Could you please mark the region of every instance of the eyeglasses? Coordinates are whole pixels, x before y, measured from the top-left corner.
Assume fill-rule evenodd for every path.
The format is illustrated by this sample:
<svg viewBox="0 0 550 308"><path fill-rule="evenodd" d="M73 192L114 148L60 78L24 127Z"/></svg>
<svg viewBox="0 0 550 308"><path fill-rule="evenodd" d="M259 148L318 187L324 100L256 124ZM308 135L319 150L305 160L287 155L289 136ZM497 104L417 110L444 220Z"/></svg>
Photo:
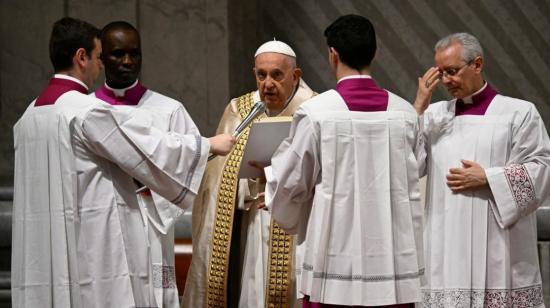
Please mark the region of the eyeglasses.
<svg viewBox="0 0 550 308"><path fill-rule="evenodd" d="M441 77L446 77L448 78L453 77L460 73L461 70L462 72L462 69L468 66L473 63L473 60L470 61L461 66L456 68L452 68L440 69L439 71L441 75Z"/></svg>

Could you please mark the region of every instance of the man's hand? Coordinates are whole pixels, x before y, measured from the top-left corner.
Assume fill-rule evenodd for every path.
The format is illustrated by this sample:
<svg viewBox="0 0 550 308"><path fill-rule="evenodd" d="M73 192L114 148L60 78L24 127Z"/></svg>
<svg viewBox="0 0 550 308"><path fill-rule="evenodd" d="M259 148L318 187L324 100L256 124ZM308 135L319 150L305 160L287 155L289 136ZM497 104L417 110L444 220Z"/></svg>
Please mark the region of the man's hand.
<svg viewBox="0 0 550 308"><path fill-rule="evenodd" d="M266 206L265 199L265 192L261 192L258 196L262 201L256 205L258 209L264 209L262 210L268 211L267 204Z"/></svg>
<svg viewBox="0 0 550 308"><path fill-rule="evenodd" d="M262 175L259 178L261 184L265 184L266 182L266 178L264 168L270 165L268 165L268 164L255 161L249 161L248 164L253 167L257 169L261 172Z"/></svg>
<svg viewBox="0 0 550 308"><path fill-rule="evenodd" d="M471 161L465 160L461 160L464 168L453 168L449 169L449 173L446 178L447 178L447 184L453 192L461 192L486 187L488 184L485 172L483 168L478 163Z"/></svg>
<svg viewBox="0 0 550 308"><path fill-rule="evenodd" d="M418 88L416 98L414 104L416 110L418 115L423 114L428 107L431 101L432 94L435 88L440 81L440 73L438 67L431 67L423 76L418 78Z"/></svg>
<svg viewBox="0 0 550 308"><path fill-rule="evenodd" d="M210 143L210 152L215 155L225 155L229 153L233 147L236 141L236 139L232 136L228 134L222 134L214 136L208 139Z"/></svg>

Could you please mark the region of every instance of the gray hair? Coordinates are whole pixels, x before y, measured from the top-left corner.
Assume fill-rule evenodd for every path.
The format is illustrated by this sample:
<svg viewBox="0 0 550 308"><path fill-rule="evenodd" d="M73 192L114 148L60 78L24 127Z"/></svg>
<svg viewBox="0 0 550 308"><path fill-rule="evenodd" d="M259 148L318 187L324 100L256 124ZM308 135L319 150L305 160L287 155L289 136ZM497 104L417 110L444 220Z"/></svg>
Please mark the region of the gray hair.
<svg viewBox="0 0 550 308"><path fill-rule="evenodd" d="M462 54L462 58L464 62L468 63L474 60L478 56L483 58L483 50L477 38L472 35L468 33L463 32L461 33L457 33L451 34L439 40L436 44L434 48L436 52L439 50L444 49L448 47L453 44L458 43L463 47Z"/></svg>

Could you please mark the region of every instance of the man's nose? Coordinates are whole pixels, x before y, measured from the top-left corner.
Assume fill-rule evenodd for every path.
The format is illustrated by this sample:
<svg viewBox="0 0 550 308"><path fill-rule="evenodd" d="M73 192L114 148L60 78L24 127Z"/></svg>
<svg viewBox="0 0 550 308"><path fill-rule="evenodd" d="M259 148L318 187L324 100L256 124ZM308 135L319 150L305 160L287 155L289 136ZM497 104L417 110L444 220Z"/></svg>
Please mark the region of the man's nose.
<svg viewBox="0 0 550 308"><path fill-rule="evenodd" d="M270 88L274 86L274 80L269 76L267 76L264 82L266 88Z"/></svg>
<svg viewBox="0 0 550 308"><path fill-rule="evenodd" d="M441 80L443 84L447 84L451 82L451 78L446 74L444 72L441 76Z"/></svg>
<svg viewBox="0 0 550 308"><path fill-rule="evenodd" d="M133 63L131 62L133 62L131 57L127 54L125 54L122 59L122 64L129 65Z"/></svg>

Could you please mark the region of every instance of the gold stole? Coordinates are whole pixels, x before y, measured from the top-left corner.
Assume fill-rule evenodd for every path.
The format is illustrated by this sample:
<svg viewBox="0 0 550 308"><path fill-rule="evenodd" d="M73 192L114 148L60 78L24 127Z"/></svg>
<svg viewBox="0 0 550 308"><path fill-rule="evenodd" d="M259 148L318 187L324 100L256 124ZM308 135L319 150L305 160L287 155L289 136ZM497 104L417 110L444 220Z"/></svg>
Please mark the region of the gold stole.
<svg viewBox="0 0 550 308"><path fill-rule="evenodd" d="M210 248L209 269L207 275L207 286L206 301L207 307L218 307L223 308L227 307L227 281L230 250L236 196L238 184L238 175L243 153L249 135L250 125L241 134L235 146L224 165L218 191L218 197ZM268 278L266 290L266 307L290 307L291 282L293 278L292 265L293 244L292 237L288 235L272 220L270 226L270 245L268 258ZM245 118L254 105L253 91L238 98L237 107L241 118Z"/></svg>

